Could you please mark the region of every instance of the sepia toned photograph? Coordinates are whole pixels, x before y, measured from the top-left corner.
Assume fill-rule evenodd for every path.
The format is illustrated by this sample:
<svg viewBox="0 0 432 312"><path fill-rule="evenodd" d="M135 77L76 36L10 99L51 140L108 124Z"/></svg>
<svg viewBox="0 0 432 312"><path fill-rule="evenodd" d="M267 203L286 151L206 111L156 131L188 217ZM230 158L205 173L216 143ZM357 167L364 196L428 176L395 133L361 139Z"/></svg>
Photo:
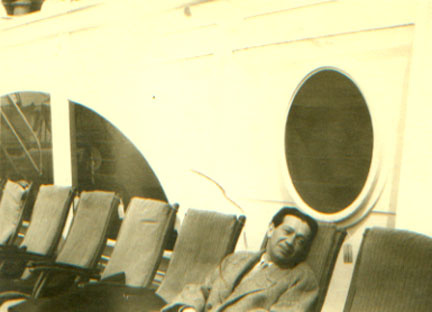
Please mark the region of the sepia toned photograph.
<svg viewBox="0 0 432 312"><path fill-rule="evenodd" d="M432 93L428 75L432 70L432 0L159 0L1 0L0 17L0 311L23 312L353 312L427 312L432 311L432 209L428 207L432 184Z"/></svg>

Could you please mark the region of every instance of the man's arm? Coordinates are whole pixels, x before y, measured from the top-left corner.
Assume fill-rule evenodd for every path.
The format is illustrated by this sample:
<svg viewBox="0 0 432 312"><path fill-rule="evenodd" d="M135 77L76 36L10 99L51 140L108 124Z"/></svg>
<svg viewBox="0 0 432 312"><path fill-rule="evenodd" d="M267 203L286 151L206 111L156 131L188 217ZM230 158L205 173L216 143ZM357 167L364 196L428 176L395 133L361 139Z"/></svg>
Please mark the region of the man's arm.
<svg viewBox="0 0 432 312"><path fill-rule="evenodd" d="M190 311L195 311L199 312L204 310L204 308L207 298L206 291L204 290L208 287L205 285L189 284L185 286L185 287L179 295L178 295L161 310L163 312L189 311L188 309L194 309Z"/></svg>
<svg viewBox="0 0 432 312"><path fill-rule="evenodd" d="M209 294L213 285L214 281L220 276L222 269L226 264L228 262L231 255L226 256L219 266L212 271L207 277L202 285L194 284L190 284L186 285L180 294L178 295L164 307L161 311L164 312L172 312L176 311L189 312L186 308L191 308L198 312L203 311Z"/></svg>

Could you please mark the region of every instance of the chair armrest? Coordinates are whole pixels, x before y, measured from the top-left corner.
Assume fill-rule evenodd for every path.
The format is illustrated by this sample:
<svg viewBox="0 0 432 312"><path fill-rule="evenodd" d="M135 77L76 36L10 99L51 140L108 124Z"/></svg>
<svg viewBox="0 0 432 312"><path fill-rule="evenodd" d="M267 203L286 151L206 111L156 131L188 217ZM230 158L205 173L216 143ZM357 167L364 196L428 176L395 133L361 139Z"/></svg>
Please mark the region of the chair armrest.
<svg viewBox="0 0 432 312"><path fill-rule="evenodd" d="M22 254L26 253L26 248L15 246L17 245L0 245L0 257L2 257L2 258L8 255L9 254Z"/></svg>
<svg viewBox="0 0 432 312"><path fill-rule="evenodd" d="M155 292L154 290L147 287L141 287L129 286L124 284L108 281L101 280L93 283L88 283L83 286L84 289L92 289L96 290L99 289L103 290L106 289L116 289L120 293L125 295L136 296L141 296L143 295L160 298Z"/></svg>
<svg viewBox="0 0 432 312"><path fill-rule="evenodd" d="M51 259L51 257L26 251L26 249L25 248L21 248L14 245L4 245L0 246L0 259L3 260L10 260L33 261L47 261Z"/></svg>
<svg viewBox="0 0 432 312"><path fill-rule="evenodd" d="M99 279L100 277L99 271L97 269L93 269L83 268L67 264L61 263L38 262L30 265L29 268L32 272L40 273L38 272L60 272L69 273L77 275L88 278L94 278Z"/></svg>
<svg viewBox="0 0 432 312"><path fill-rule="evenodd" d="M21 299L28 299L32 298L31 295L23 292L15 291L7 291L0 293L0 301L3 302L8 301L6 300Z"/></svg>

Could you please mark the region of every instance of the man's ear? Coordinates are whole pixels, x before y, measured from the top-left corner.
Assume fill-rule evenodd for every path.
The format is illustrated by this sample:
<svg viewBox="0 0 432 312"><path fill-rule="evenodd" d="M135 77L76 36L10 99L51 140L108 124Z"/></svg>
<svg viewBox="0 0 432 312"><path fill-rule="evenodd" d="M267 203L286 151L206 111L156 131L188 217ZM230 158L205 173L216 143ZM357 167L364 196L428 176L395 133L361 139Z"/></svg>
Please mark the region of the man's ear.
<svg viewBox="0 0 432 312"><path fill-rule="evenodd" d="M273 223L271 223L268 228L267 232L266 236L267 234L267 238L270 238L271 237L273 233L275 228Z"/></svg>

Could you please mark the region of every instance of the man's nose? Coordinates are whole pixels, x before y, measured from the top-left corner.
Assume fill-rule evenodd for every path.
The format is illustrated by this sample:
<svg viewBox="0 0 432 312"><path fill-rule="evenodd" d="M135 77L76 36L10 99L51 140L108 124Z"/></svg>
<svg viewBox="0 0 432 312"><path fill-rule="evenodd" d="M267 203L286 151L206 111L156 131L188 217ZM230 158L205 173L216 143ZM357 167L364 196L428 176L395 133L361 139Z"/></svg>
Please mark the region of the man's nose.
<svg viewBox="0 0 432 312"><path fill-rule="evenodd" d="M294 243L295 237L294 235L290 235L286 237L284 241L285 243L286 244L290 246L292 246Z"/></svg>

